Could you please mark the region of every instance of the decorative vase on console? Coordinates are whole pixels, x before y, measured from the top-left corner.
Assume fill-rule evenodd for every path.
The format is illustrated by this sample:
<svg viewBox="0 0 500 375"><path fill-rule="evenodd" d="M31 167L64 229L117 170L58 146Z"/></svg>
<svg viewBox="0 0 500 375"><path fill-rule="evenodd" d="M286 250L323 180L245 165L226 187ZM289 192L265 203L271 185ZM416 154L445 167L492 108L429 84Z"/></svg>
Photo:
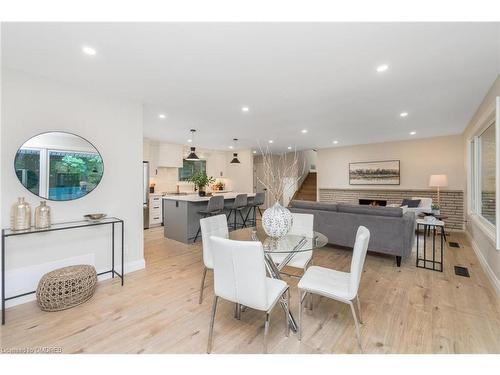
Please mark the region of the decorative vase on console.
<svg viewBox="0 0 500 375"><path fill-rule="evenodd" d="M40 229L42 229L50 227L51 223L51 209L48 205L47 207L46 201L41 201L39 206L35 208L35 228Z"/></svg>
<svg viewBox="0 0 500 375"><path fill-rule="evenodd" d="M291 228L293 219L290 211L280 203L285 201L285 193L290 196L299 188L298 184L305 170L305 160L302 168L299 168L299 158L296 152L292 153L282 153L278 155L272 153L271 149L267 148L261 151L263 160L263 178L257 177L258 181L265 187L274 205L266 209L262 216L262 226L267 235L273 238L280 238L286 235Z"/></svg>
<svg viewBox="0 0 500 375"><path fill-rule="evenodd" d="M30 204L26 202L24 197L19 197L17 202L11 206L11 230L15 231L22 230L28 230L31 226L31 208Z"/></svg>

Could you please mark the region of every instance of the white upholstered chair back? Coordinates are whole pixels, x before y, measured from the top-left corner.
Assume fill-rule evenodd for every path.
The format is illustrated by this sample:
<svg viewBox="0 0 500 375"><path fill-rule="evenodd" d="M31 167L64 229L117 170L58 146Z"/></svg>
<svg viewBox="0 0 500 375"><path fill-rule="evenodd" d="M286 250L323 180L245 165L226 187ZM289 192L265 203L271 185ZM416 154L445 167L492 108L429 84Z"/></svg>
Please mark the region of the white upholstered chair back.
<svg viewBox="0 0 500 375"><path fill-rule="evenodd" d="M215 295L232 302L260 310L266 310L268 306L266 282L266 272L263 248L261 242L251 241L237 241L211 236L210 238L212 254L214 261L214 287Z"/></svg>
<svg viewBox="0 0 500 375"><path fill-rule="evenodd" d="M351 264L349 287L349 292L353 299L357 295L360 282L363 270L364 263L366 256L370 237L370 233L368 229L363 226L359 226L356 236Z"/></svg>
<svg viewBox="0 0 500 375"><path fill-rule="evenodd" d="M292 213L292 225L290 230L287 234L295 235L304 236L308 238L313 238L313 233L314 215L310 214Z"/></svg>
<svg viewBox="0 0 500 375"><path fill-rule="evenodd" d="M213 259L212 252L211 247L210 249L211 244L209 240L210 236L215 236L224 238L228 239L229 234L226 217L223 213L222 215L218 215L200 219L200 225L202 236L203 258L204 264L208 269L213 269Z"/></svg>

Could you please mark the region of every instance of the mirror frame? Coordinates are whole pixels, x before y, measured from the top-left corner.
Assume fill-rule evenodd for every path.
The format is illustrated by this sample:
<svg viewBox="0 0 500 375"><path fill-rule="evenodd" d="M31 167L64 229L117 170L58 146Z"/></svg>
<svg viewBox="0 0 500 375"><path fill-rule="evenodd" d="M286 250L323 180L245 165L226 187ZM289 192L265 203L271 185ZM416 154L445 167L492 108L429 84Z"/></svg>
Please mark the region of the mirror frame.
<svg viewBox="0 0 500 375"><path fill-rule="evenodd" d="M78 200L83 198L87 196L98 188L102 181L105 173L104 159L98 148L91 142L86 138L74 133L68 131L58 130L52 130L39 133L27 139L17 148L13 161L13 166L14 174L16 179L23 188L30 193L44 200L55 202L70 202ZM20 149L29 141L34 138L48 133L62 133L72 135L82 139L92 146L96 151L102 161L102 173L98 183L96 184L95 188L90 191L86 194L76 198L64 200L57 200L44 197L34 193L21 183L17 175L16 170L16 164L17 154Z"/></svg>

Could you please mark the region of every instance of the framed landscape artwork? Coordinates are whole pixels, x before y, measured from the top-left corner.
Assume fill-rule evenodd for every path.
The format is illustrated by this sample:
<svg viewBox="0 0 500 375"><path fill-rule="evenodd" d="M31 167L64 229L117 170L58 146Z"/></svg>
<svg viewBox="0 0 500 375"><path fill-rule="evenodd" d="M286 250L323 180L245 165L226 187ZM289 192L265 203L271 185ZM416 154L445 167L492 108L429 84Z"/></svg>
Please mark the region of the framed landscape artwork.
<svg viewBox="0 0 500 375"><path fill-rule="evenodd" d="M400 160L389 160L387 161L359 162L349 163L349 185L400 185Z"/></svg>

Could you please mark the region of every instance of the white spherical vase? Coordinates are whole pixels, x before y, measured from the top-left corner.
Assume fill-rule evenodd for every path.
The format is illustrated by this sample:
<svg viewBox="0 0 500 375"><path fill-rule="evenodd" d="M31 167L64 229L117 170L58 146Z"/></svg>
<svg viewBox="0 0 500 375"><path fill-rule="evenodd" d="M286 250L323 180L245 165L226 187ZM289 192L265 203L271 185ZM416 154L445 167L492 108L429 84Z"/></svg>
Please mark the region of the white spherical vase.
<svg viewBox="0 0 500 375"><path fill-rule="evenodd" d="M292 223L292 216L290 211L276 202L273 206L265 210L262 216L262 225L267 235L274 238L278 238L282 237L287 234L291 227Z"/></svg>

